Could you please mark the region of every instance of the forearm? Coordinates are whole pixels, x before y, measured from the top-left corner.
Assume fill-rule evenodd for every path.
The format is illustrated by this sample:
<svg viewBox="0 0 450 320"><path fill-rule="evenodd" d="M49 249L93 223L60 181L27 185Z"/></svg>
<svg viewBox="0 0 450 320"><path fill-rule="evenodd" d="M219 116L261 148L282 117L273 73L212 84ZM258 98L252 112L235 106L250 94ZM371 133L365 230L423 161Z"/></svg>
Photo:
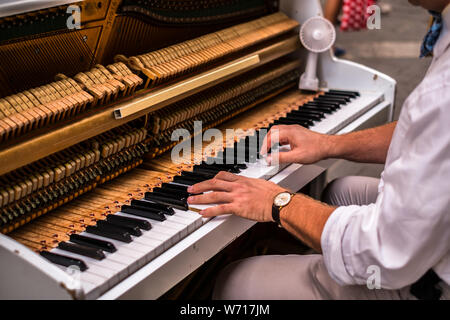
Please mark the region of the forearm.
<svg viewBox="0 0 450 320"><path fill-rule="evenodd" d="M294 196L289 205L282 209L280 214L281 224L286 230L295 236L308 246L321 253L321 237L325 224L329 217L336 208L320 202L301 194L298 194Z"/></svg>
<svg viewBox="0 0 450 320"><path fill-rule="evenodd" d="M390 144L397 122L393 122L388 124L378 127L350 133L342 135L334 135L328 137L328 158L339 158L357 162L374 163L385 163Z"/></svg>

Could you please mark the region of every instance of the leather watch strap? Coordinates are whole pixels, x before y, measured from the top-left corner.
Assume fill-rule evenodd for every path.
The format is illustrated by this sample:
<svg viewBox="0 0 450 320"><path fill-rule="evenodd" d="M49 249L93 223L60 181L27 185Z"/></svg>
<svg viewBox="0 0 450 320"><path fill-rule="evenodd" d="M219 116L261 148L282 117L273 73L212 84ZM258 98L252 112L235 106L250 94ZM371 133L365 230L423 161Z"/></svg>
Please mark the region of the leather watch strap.
<svg viewBox="0 0 450 320"><path fill-rule="evenodd" d="M280 207L277 206L273 204L272 207L272 219L280 226L281 226L280 215Z"/></svg>

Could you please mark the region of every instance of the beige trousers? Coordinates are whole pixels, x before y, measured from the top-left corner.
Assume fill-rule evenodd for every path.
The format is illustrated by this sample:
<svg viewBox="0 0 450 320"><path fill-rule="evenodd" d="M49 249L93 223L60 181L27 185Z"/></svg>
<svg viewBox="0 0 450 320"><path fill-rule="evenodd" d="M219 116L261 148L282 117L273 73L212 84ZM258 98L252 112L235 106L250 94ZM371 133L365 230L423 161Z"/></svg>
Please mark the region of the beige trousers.
<svg viewBox="0 0 450 320"><path fill-rule="evenodd" d="M414 299L407 288L399 290L369 289L365 286L339 286L329 275L320 254L313 255L280 255L258 256L237 261L226 267L218 278L213 295L214 299L233 299L244 300L259 299L278 300L309 299ZM377 195L377 190L379 179L364 177L347 177L335 180L328 185L323 194L323 201L338 206L355 204L363 205L375 202Z"/></svg>

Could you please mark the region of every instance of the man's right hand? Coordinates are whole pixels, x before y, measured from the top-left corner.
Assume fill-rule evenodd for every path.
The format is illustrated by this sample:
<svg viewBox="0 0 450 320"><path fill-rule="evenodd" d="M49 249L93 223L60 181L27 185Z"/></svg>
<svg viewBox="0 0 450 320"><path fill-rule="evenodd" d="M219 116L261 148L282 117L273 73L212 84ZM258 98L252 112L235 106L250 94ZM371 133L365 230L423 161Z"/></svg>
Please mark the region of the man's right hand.
<svg viewBox="0 0 450 320"><path fill-rule="evenodd" d="M265 155L272 146L278 140L279 145L290 145L291 150L287 152L282 152L278 153L279 157L279 163L290 163L311 164L329 157L331 145L331 136L317 133L298 125L276 125L271 128L264 140L260 151L261 155ZM270 154L267 158L268 164L271 164L271 157ZM278 139L276 139L277 135L278 130Z"/></svg>

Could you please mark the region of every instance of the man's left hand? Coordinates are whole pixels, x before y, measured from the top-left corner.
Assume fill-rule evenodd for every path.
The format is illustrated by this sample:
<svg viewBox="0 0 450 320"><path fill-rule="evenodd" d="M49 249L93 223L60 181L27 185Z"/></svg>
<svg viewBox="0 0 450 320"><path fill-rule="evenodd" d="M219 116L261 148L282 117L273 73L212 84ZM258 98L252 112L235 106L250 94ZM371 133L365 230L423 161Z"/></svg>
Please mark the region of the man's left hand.
<svg viewBox="0 0 450 320"><path fill-rule="evenodd" d="M273 221L272 216L272 206L274 198L280 193L287 191L276 184L265 180L249 178L237 175L227 172L219 172L213 179L201 182L188 188L188 192L196 194L211 191L200 195L188 197L188 204L217 204L217 206L212 207L202 210L201 214L205 217L211 217L226 214L234 214L241 217L260 222L264 222Z"/></svg>

